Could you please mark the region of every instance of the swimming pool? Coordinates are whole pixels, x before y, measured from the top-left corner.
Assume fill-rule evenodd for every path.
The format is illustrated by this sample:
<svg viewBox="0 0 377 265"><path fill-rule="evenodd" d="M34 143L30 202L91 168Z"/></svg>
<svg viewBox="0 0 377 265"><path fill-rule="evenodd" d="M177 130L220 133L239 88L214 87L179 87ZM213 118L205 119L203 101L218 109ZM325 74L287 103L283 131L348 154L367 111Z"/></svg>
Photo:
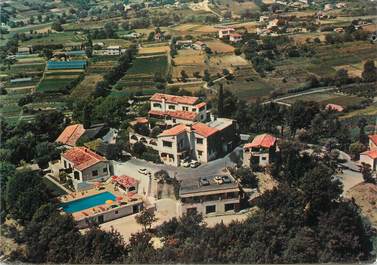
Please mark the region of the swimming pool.
<svg viewBox="0 0 377 265"><path fill-rule="evenodd" d="M77 200L71 202L63 203L61 206L65 212L70 213L72 213L80 211L97 206L98 205L105 204L106 200L111 200L115 201L116 197L116 196L109 192L105 192Z"/></svg>

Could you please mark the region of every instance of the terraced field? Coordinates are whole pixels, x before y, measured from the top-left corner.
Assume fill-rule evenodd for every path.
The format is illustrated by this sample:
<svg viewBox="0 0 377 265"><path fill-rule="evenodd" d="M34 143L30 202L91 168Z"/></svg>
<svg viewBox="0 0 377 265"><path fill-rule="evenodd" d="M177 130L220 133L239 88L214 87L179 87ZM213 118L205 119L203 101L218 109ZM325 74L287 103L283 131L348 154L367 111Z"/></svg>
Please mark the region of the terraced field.
<svg viewBox="0 0 377 265"><path fill-rule="evenodd" d="M82 70L78 70L74 71L70 70L50 70L45 73L43 78L39 84L38 85L36 89L39 92L45 92L49 93L54 92L64 92L66 91L66 87L77 80L83 72Z"/></svg>
<svg viewBox="0 0 377 265"><path fill-rule="evenodd" d="M130 93L136 93L140 92L145 93L151 93L155 92L155 88L154 75L157 73L161 74L161 76L166 76L168 69L168 63L166 55L159 55L157 56L143 56L135 58L133 62L133 66L128 70L124 77L120 79L114 88L119 91Z"/></svg>

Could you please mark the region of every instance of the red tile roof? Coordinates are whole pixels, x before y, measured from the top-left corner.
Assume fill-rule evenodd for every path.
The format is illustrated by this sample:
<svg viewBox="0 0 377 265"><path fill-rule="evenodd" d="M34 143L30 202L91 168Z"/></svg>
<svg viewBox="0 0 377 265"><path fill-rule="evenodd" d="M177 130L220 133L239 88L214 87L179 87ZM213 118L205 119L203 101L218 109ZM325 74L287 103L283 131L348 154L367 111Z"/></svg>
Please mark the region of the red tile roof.
<svg viewBox="0 0 377 265"><path fill-rule="evenodd" d="M168 129L163 131L159 136L175 136L180 134L184 132L188 129L186 125L182 124L180 124Z"/></svg>
<svg viewBox="0 0 377 265"><path fill-rule="evenodd" d="M194 106L199 109L207 105L207 103L205 102L200 102L202 103L198 103L197 105Z"/></svg>
<svg viewBox="0 0 377 265"><path fill-rule="evenodd" d="M208 137L219 131L218 129L210 127L205 124L201 123L196 123L192 125L192 130L193 128L194 132L204 137Z"/></svg>
<svg viewBox="0 0 377 265"><path fill-rule="evenodd" d="M362 155L366 155L373 159L377 159L377 150L368 150L370 151L366 151L362 153L360 154Z"/></svg>
<svg viewBox="0 0 377 265"><path fill-rule="evenodd" d="M135 186L139 183L138 182L137 180L133 178L128 176L123 175L121 176L114 176L112 177L112 181L114 181L126 188L130 187Z"/></svg>
<svg viewBox="0 0 377 265"><path fill-rule="evenodd" d="M75 146L77 141L85 132L85 130L82 124L75 124L73 125L67 126L64 130L59 136L56 140L56 142L67 145L74 146Z"/></svg>
<svg viewBox="0 0 377 265"><path fill-rule="evenodd" d="M243 37L241 35L237 33L234 33L229 35L232 37Z"/></svg>
<svg viewBox="0 0 377 265"><path fill-rule="evenodd" d="M62 154L63 157L72 163L75 168L81 171L94 165L102 161L107 161L105 158L99 155L87 148L83 147L73 147Z"/></svg>
<svg viewBox="0 0 377 265"><path fill-rule="evenodd" d="M198 114L194 112L184 111L166 111L166 112L154 110L150 110L149 113L150 115L165 116L169 116L175 118L184 120L195 121L198 115Z"/></svg>
<svg viewBox="0 0 377 265"><path fill-rule="evenodd" d="M145 124L149 122L147 118L143 117L136 117L135 119L136 123L141 124Z"/></svg>
<svg viewBox="0 0 377 265"><path fill-rule="evenodd" d="M252 142L245 145L244 144L244 148L260 147L269 148L274 145L277 139L277 138L271 135L267 134L260 134L262 135L257 135L253 140Z"/></svg>
<svg viewBox="0 0 377 265"><path fill-rule="evenodd" d="M328 110L334 110L340 112L341 112L345 109L340 105L334 104L327 104L325 108Z"/></svg>
<svg viewBox="0 0 377 265"><path fill-rule="evenodd" d="M166 94L156 93L150 98L150 101L156 101L161 102L164 100L168 103L179 104L194 105L198 100L198 98L197 97L185 96L178 96Z"/></svg>
<svg viewBox="0 0 377 265"><path fill-rule="evenodd" d="M373 134L375 135L370 135L368 136L371 142L372 141L376 146L377 144L377 134Z"/></svg>

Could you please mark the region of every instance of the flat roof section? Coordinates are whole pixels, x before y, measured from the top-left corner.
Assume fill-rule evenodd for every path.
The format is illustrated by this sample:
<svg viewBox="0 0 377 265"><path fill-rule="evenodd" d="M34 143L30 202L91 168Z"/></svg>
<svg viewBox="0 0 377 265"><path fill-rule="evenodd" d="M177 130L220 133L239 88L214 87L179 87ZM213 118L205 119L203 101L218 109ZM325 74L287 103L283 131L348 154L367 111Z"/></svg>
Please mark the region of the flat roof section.
<svg viewBox="0 0 377 265"><path fill-rule="evenodd" d="M194 196L196 192L197 193L205 193L208 195L212 193L214 194L218 192L218 191L222 191L229 190L229 192L236 191L240 190L239 189L238 185L232 177L228 175L217 175L221 177L226 177L230 179L230 183L224 183L220 184L216 183L215 178L216 176L199 177L196 179L189 179L185 180L185 178L181 183L179 194L182 197L190 197L187 195ZM200 185L200 180L202 178L206 178L210 184L206 185Z"/></svg>

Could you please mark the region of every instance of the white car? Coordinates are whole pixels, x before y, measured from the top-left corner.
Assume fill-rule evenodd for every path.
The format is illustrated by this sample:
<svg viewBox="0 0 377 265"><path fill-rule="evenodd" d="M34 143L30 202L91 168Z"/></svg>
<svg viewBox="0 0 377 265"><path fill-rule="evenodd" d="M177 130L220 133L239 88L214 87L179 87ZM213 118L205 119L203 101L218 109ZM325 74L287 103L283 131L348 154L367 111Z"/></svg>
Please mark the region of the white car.
<svg viewBox="0 0 377 265"><path fill-rule="evenodd" d="M199 166L200 164L200 162L193 160L192 162L191 160L190 166L191 168L195 168Z"/></svg>
<svg viewBox="0 0 377 265"><path fill-rule="evenodd" d="M138 171L140 174L147 175L151 173L145 168L142 168L138 169Z"/></svg>
<svg viewBox="0 0 377 265"><path fill-rule="evenodd" d="M190 167L190 160L185 160L180 164L184 167Z"/></svg>
<svg viewBox="0 0 377 265"><path fill-rule="evenodd" d="M222 184L224 181L222 176L216 176L215 175L214 180L217 184Z"/></svg>

